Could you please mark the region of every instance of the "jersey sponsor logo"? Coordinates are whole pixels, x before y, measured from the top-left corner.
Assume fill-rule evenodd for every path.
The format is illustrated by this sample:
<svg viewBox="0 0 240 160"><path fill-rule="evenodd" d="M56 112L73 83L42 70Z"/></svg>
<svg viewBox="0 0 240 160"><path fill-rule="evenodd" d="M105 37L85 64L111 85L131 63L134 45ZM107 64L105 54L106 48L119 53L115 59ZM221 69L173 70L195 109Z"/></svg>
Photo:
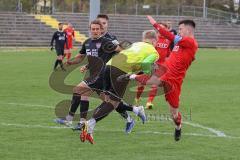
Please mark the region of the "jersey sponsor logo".
<svg viewBox="0 0 240 160"><path fill-rule="evenodd" d="M65 36L59 36L59 40L65 40Z"/></svg>
<svg viewBox="0 0 240 160"><path fill-rule="evenodd" d="M101 43L96 43L96 47L99 49L101 47Z"/></svg>
<svg viewBox="0 0 240 160"><path fill-rule="evenodd" d="M168 48L168 44L164 43L158 43L157 46L159 48Z"/></svg>
<svg viewBox="0 0 240 160"><path fill-rule="evenodd" d="M177 52L178 52L179 48L179 46L174 46L174 47L172 51Z"/></svg>
<svg viewBox="0 0 240 160"><path fill-rule="evenodd" d="M89 49L86 49L86 52L88 56L93 56L98 57L98 49L91 49L93 50Z"/></svg>

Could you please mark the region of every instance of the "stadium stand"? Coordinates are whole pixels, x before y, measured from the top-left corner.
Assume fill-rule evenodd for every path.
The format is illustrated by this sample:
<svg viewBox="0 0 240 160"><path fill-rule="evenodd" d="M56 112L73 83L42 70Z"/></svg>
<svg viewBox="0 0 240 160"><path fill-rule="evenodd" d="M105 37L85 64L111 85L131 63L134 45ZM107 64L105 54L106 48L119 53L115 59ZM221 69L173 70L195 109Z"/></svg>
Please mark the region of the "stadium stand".
<svg viewBox="0 0 240 160"><path fill-rule="evenodd" d="M23 13L21 14L12 12L8 13L0 13L0 46L48 46L53 32L55 31L54 27L48 25L43 21L37 19L35 15L32 15ZM169 21L173 22L173 28L176 28L179 21L183 19L193 19L197 22L196 37L199 43L200 47L229 47L240 48L240 26L234 24L222 23L215 23L213 20L209 19L198 18L196 19L192 17L170 16L154 16L157 20L162 21ZM146 16L126 15L110 15L110 31L118 36L119 40L140 41L142 31L146 29L152 29L151 25L147 22ZM82 37L87 36L88 34L88 14L72 13L56 13L50 17L62 22L68 22L72 23L76 31L80 31ZM83 38L78 41L82 41L85 39ZM78 42L77 45L81 45Z"/></svg>

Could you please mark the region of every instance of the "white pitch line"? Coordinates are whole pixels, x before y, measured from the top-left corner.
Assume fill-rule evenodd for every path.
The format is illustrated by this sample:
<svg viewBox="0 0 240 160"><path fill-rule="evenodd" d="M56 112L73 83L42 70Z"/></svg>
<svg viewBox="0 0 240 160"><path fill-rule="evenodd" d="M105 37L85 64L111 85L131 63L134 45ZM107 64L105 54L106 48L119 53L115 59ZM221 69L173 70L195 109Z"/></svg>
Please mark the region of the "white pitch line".
<svg viewBox="0 0 240 160"><path fill-rule="evenodd" d="M54 109L54 107L53 106L43 105L33 104L29 104L15 103L0 103L0 104L11 105L21 106L34 107L38 107L47 108Z"/></svg>
<svg viewBox="0 0 240 160"><path fill-rule="evenodd" d="M216 129L201 125L201 124L190 122L185 122L185 121L182 123L196 128L200 128L206 130L207 130L212 133L218 136L219 137L226 137L227 135L222 131L220 131ZM53 106L42 105L34 104L30 104L14 103L0 103L1 104L16 105L26 106L31 107L38 107L49 108L54 109Z"/></svg>
<svg viewBox="0 0 240 160"><path fill-rule="evenodd" d="M183 124L185 124L189 125L193 127L204 129L209 131L210 132L215 134L219 137L226 137L226 134L223 132L212 128L201 125L196 123L188 122L183 122Z"/></svg>
<svg viewBox="0 0 240 160"><path fill-rule="evenodd" d="M11 126L23 128L37 128L54 129L71 129L71 127L63 126L53 126L41 125L37 125L21 124L16 124L4 123L0 123L0 125L5 126ZM236 139L240 139L240 137L226 136L211 135L207 134L191 133L185 133L182 135L189 136L203 137L218 138L223 138ZM173 133L167 132L150 131L137 131L136 134L149 134L166 135L173 135ZM121 130L113 130L99 129L95 129L96 131L105 132L124 132Z"/></svg>

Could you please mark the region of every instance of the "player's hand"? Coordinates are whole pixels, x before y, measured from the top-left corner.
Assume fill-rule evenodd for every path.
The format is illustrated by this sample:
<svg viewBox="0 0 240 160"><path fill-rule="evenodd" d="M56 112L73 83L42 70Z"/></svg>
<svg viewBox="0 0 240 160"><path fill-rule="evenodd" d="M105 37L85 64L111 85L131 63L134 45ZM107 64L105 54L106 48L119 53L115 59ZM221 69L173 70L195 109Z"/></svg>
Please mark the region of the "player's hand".
<svg viewBox="0 0 240 160"><path fill-rule="evenodd" d="M152 17L148 15L147 17L152 25L156 24L157 23Z"/></svg>
<svg viewBox="0 0 240 160"><path fill-rule="evenodd" d="M87 67L86 66L82 66L80 69L80 72L83 73L87 70Z"/></svg>

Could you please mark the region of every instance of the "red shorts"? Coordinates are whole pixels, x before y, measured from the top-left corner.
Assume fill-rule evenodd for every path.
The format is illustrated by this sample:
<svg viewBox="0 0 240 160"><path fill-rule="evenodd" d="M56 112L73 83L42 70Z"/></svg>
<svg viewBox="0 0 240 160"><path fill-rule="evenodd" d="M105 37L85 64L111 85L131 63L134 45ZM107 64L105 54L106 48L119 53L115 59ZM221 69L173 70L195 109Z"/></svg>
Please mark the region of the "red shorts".
<svg viewBox="0 0 240 160"><path fill-rule="evenodd" d="M179 108L180 96L181 92L181 88L182 82L180 83L173 79L169 79L167 76L163 75L160 79L163 83L165 88L167 88L165 93L165 97L166 101L170 104L171 107L175 108Z"/></svg>

